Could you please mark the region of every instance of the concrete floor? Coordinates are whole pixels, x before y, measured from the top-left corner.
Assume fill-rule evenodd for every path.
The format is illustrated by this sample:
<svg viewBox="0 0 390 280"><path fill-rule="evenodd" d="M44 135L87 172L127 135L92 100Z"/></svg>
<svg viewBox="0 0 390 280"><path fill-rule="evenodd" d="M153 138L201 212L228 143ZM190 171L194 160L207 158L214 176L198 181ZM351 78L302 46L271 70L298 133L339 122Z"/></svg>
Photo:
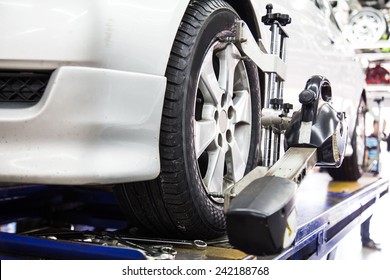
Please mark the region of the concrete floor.
<svg viewBox="0 0 390 280"><path fill-rule="evenodd" d="M362 248L360 240L360 227L357 227L347 235L337 248L335 259L338 260L377 260L384 261L382 260L390 261L390 194L387 194L379 200L371 220L371 227L370 231L371 237L374 241L381 244L382 250L379 251ZM381 156L382 167L380 176L387 179L390 179L390 152L386 152L386 146L383 146Z"/></svg>
<svg viewBox="0 0 390 280"><path fill-rule="evenodd" d="M356 228L347 235L337 248L335 260L390 260L390 238L389 234L390 230L390 221L389 217L390 211L390 198L388 194L380 200L381 201L377 207L371 221L371 238L376 242L381 243L382 250L379 251L362 248L360 240L360 227Z"/></svg>

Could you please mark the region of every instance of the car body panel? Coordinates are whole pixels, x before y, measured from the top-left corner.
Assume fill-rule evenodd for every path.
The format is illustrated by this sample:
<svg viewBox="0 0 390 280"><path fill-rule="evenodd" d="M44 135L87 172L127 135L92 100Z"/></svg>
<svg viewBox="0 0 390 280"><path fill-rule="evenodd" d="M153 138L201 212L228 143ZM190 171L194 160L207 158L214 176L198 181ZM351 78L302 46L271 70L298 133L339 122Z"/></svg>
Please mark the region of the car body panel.
<svg viewBox="0 0 390 280"><path fill-rule="evenodd" d="M7 69L54 69L63 65L73 65L86 66L157 75L164 75L171 48L179 25L189 1L185 0L147 0L143 1L109 0L73 0L63 1L40 0L34 1L24 0L0 1L0 31L2 35L0 47L0 68Z"/></svg>
<svg viewBox="0 0 390 280"><path fill-rule="evenodd" d="M333 95L332 105L338 111L347 113L350 130L351 135L355 124L357 109L361 95L365 86L363 70L358 67L358 63L355 60L355 54L350 44L346 42L341 33L328 19L324 22L324 14L319 8L315 6L314 1L291 0L289 1L281 1L280 6L275 4L275 10L284 13L288 13L292 19L292 23L284 28L289 36L287 43L287 76L285 84L284 97L284 101L294 104L295 111L301 107L298 101L298 94L303 90L308 79L313 75L321 75L327 77L331 83Z"/></svg>
<svg viewBox="0 0 390 280"><path fill-rule="evenodd" d="M166 81L164 77L113 70L67 66L56 69L46 90L50 92L36 106L20 109L0 109L0 119L2 135L0 139L0 177L3 182L20 182L58 184L100 184L149 179L158 175L160 168L158 153L158 141L161 113L161 105L165 90Z"/></svg>
<svg viewBox="0 0 390 280"><path fill-rule="evenodd" d="M42 99L39 103L29 108L19 109L0 108L0 128L2 135L0 149L0 181L30 183L71 184L101 184L147 180L155 178L160 172L159 151L159 135L162 109L166 84L165 72L173 42L189 0L144 0L73 0L67 1L29 0L0 1L0 70L55 70ZM284 28L290 36L287 47L287 79L285 85L285 101L292 103L299 109L298 95L311 75L322 75L327 77L333 86L333 104L336 110L346 112L350 123L353 128L356 111L364 85L364 76L355 64L353 50L345 43L340 32L329 22L322 21L323 13L311 0L273 0L274 11L291 14L292 24ZM268 50L269 44L269 27L260 22L268 0L249 0L256 14L258 32Z"/></svg>

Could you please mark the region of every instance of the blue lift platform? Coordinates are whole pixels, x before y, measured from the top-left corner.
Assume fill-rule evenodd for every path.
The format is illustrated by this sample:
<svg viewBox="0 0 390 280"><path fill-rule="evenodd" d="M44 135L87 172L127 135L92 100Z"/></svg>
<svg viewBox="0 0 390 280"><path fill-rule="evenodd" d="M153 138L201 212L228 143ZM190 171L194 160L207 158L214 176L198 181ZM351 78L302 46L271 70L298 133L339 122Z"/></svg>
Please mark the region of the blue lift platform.
<svg viewBox="0 0 390 280"><path fill-rule="evenodd" d="M298 190L297 207L299 229L293 245L277 255L251 256L231 247L226 237L217 240L203 241L170 240L141 236L132 230L132 225L123 217L110 188L87 188L63 186L0 186L0 248L0 259L53 259L60 260L105 259L137 260L148 259L320 259L331 258L339 242L353 229L373 214L374 206L388 191L390 181L368 175L355 182L332 182L326 173L312 173L307 176ZM14 228L9 232L5 232L5 228Z"/></svg>

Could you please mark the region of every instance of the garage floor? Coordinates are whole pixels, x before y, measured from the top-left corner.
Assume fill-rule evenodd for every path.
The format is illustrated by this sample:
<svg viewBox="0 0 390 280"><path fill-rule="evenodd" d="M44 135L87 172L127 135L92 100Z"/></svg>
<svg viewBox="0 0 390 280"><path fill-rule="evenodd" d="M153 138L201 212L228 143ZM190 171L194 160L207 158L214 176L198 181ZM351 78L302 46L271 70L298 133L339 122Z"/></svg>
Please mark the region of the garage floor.
<svg viewBox="0 0 390 280"><path fill-rule="evenodd" d="M335 258L338 260L390 260L390 195L386 194L379 202L374 211L371 221L371 238L376 242L381 243L382 250L378 251L362 248L360 240L360 227L356 228L348 234L340 244L337 249ZM386 151L386 145L382 149L381 157L382 167L380 176L387 179L390 179L390 153Z"/></svg>

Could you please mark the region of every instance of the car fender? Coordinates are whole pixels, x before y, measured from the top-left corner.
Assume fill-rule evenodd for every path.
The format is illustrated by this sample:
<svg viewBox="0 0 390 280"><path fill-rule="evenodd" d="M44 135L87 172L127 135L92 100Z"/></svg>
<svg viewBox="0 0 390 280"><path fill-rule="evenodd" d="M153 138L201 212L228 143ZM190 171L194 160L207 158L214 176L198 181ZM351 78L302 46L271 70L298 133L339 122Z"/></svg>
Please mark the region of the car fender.
<svg viewBox="0 0 390 280"><path fill-rule="evenodd" d="M164 75L171 48L177 31L188 4L190 0L148 0L144 1L132 0L83 0L54 1L48 0L28 1L24 0L0 1L0 32L2 36L2 44L0 44L0 68L13 69L54 69L64 65L81 66L87 66L147 74Z"/></svg>

